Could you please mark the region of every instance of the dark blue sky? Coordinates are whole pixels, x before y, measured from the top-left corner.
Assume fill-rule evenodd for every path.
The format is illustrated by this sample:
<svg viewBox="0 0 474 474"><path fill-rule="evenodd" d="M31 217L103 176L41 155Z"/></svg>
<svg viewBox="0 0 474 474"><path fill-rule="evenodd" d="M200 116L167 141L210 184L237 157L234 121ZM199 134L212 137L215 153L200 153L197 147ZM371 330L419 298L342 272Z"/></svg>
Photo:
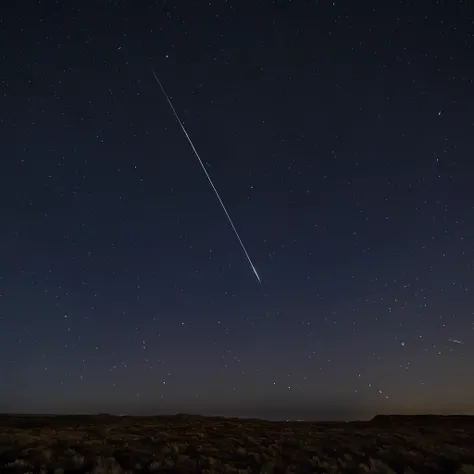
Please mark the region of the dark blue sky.
<svg viewBox="0 0 474 474"><path fill-rule="evenodd" d="M94 2L42 4L22 2L0 7L0 387L0 411L53 412L101 411L134 413L191 412L282 418L348 418L372 416L377 412L474 412L474 319L473 315L474 209L474 7L470 1L280 1L270 2ZM203 172L151 73L155 68L203 160L263 281L259 285Z"/></svg>

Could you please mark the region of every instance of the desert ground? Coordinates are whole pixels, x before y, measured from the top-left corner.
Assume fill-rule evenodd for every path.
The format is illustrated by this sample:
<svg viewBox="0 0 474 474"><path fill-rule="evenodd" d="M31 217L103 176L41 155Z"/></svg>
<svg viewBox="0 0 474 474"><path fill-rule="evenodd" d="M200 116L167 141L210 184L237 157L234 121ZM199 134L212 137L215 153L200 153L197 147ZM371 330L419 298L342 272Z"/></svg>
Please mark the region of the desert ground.
<svg viewBox="0 0 474 474"><path fill-rule="evenodd" d="M108 415L86 416L34 416L0 415L0 473L133 473L137 472L178 473L302 473L400 473L407 474L439 473L474 474L474 417L460 416L378 416L367 422L333 423L291 422L275 422L252 419L232 419L186 415L139 417L117 417Z"/></svg>

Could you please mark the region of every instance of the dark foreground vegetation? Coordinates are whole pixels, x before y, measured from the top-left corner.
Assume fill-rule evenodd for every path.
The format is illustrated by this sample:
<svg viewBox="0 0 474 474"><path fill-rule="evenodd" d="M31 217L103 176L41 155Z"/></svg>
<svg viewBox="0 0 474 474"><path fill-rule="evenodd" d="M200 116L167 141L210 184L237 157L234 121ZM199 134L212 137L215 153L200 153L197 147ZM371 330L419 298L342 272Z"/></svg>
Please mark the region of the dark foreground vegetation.
<svg viewBox="0 0 474 474"><path fill-rule="evenodd" d="M140 472L173 473L334 473L404 473L474 474L474 417L402 416L377 417L368 422L338 423L274 422L258 420L230 419L180 415L169 417L115 417L106 415L90 416L20 416L0 415L0 473L113 473Z"/></svg>

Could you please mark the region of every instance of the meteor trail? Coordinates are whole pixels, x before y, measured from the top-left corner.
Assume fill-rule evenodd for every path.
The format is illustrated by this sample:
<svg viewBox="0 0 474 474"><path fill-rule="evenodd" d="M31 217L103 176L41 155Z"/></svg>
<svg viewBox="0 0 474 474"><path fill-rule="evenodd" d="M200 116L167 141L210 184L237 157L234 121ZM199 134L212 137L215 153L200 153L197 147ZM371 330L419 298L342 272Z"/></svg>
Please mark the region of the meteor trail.
<svg viewBox="0 0 474 474"><path fill-rule="evenodd" d="M261 280L254 265L253 264L249 255L225 206L214 184L190 137L187 132L174 107L169 97L154 70L152 70L153 74L165 97L172 111L188 141L201 166L220 204L223 209L232 228L249 263L251 268L259 283L261 283Z"/></svg>

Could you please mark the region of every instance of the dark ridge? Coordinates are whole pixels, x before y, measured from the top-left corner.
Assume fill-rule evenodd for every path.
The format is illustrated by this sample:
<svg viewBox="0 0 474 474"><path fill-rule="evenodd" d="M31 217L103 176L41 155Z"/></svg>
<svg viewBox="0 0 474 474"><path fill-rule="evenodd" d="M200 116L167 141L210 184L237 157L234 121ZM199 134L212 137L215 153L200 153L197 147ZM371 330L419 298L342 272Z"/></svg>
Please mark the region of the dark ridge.
<svg viewBox="0 0 474 474"><path fill-rule="evenodd" d="M259 422L272 423L268 420L251 418L228 417L216 416L208 416L180 413L173 415L117 415L105 413L91 414L71 414L67 415L43 414L6 414L0 413L0 424L8 424L13 422L25 426L36 426L53 423L59 425L89 423L130 422L153 421L160 422L194 422L211 423L230 422L246 424ZM474 415L435 415L431 414L419 415L393 415L377 415L368 421L355 420L350 422L308 421L303 422L295 420L275 421L276 424L317 424L321 426L341 425L346 424L354 426L380 425L395 424L401 425L440 424L455 424L459 425L474 424Z"/></svg>
<svg viewBox="0 0 474 474"><path fill-rule="evenodd" d="M426 414L424 415L377 415L369 421L371 424L375 423L379 424L384 423L411 424L444 423L474 423L474 415L438 415Z"/></svg>

